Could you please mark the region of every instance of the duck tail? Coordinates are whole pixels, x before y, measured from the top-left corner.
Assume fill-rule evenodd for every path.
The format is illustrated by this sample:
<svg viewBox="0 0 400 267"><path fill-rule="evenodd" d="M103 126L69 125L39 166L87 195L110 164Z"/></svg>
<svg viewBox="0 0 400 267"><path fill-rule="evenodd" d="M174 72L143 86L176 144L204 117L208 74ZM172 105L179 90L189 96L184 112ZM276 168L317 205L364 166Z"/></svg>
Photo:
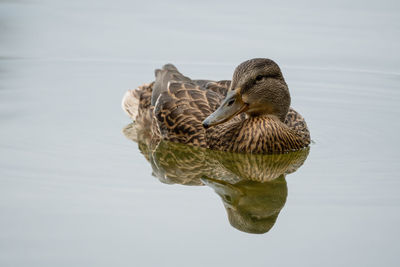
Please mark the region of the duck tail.
<svg viewBox="0 0 400 267"><path fill-rule="evenodd" d="M140 108L145 109L151 103L146 102L150 102L151 90L151 85L153 84L145 84L137 88L132 90L128 90L124 95L122 99L121 107L130 118L134 121L136 121L139 114L139 110Z"/></svg>
<svg viewBox="0 0 400 267"><path fill-rule="evenodd" d="M139 98L137 94L136 90L128 90L124 95L122 100L121 107L130 118L135 121L137 116L139 104Z"/></svg>

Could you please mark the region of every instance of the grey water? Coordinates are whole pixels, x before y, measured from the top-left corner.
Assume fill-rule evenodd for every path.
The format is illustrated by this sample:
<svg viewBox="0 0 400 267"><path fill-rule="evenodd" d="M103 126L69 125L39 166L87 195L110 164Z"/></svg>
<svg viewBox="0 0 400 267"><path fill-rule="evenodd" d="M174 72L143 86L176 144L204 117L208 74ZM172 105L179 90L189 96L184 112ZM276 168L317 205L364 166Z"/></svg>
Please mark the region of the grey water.
<svg viewBox="0 0 400 267"><path fill-rule="evenodd" d="M400 185L399 121L400 83L400 5L398 1L157 1L105 1L1 0L0 5L0 266L372 266L399 266ZM228 219L226 200L219 195L220 189L209 182L204 186L187 186L175 181L166 181L153 176L154 170L137 143L126 137L123 131L131 121L119 107L125 91L154 80L153 70L168 62L173 63L188 77L203 79L230 79L236 65L252 57L269 57L279 64L291 91L292 106L305 117L314 141L302 166L284 178L285 198L273 227L263 234L252 234L234 227Z"/></svg>

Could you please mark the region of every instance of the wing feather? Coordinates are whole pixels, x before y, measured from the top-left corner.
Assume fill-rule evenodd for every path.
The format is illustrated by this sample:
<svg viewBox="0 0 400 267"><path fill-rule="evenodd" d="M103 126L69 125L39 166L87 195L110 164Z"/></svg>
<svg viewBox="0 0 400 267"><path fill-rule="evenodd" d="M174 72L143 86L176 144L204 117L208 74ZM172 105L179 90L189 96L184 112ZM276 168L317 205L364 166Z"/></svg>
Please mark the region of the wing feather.
<svg viewBox="0 0 400 267"><path fill-rule="evenodd" d="M217 108L222 99L222 96L214 92L201 87L193 83L170 82L166 91L162 92L155 105L154 112L154 116L159 129L159 132L162 138L169 141L195 145L203 147L207 147L207 143L205 137L205 130L202 125L202 121Z"/></svg>

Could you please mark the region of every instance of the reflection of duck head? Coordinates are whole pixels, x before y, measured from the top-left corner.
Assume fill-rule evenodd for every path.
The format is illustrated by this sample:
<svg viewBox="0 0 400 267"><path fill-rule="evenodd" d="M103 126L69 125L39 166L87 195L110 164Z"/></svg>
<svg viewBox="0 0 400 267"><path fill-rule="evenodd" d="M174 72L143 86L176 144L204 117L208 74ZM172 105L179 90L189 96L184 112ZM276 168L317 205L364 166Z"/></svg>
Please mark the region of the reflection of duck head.
<svg viewBox="0 0 400 267"><path fill-rule="evenodd" d="M206 178L202 180L205 184L213 188L221 198L225 207L231 225L237 229L244 232L260 234L268 232L273 226L281 210L285 204L287 195L287 185L284 177L282 174L279 178L263 183L246 180L241 181L233 185L225 182Z"/></svg>
<svg viewBox="0 0 400 267"><path fill-rule="evenodd" d="M153 143L139 134L132 135L133 130L132 126L127 126L124 130L124 134L131 139L136 138L140 150L152 166L154 175L163 183L176 183L186 185L206 185L212 188L222 199L232 226L242 231L250 233L265 233L271 229L286 201L287 193L287 187L285 175L296 171L305 161L309 152L309 148L285 154L268 155L256 154L244 154L214 151L198 147L164 141Z"/></svg>

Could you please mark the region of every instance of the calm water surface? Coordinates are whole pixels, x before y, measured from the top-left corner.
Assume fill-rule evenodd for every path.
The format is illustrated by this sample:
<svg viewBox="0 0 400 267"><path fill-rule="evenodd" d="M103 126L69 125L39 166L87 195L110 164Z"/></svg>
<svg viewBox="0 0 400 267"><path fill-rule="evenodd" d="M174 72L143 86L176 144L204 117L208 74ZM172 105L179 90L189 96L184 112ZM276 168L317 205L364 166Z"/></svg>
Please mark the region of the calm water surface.
<svg viewBox="0 0 400 267"><path fill-rule="evenodd" d="M192 4L186 1L159 2L113 1L3 1L0 7L0 266L334 266L397 266L399 262L398 226L400 222L399 172L400 60L400 35L399 4L395 1L341 1L333 3L310 2L306 4L256 1L215 3L206 1ZM230 79L235 66L251 57L270 57L279 63L292 94L292 104L307 120L314 142L303 165L294 172L283 177L288 170L282 167L274 182L260 185L250 181L234 186L207 179L193 181L207 186L180 185L192 174L169 168L178 179L158 179L151 174L165 174L165 166L160 163L166 149L154 154L157 170L147 161L145 147L124 136L129 120L119 106L124 91L153 80L153 69L172 61L186 75L193 78ZM227 218L242 218L255 222L266 220L265 234L251 234ZM218 158L217 162L232 174L232 166ZM236 162L250 163L249 159L237 158ZM247 198L237 196L240 190ZM208 159L214 156L200 154ZM252 171L260 166L254 163Z"/></svg>

